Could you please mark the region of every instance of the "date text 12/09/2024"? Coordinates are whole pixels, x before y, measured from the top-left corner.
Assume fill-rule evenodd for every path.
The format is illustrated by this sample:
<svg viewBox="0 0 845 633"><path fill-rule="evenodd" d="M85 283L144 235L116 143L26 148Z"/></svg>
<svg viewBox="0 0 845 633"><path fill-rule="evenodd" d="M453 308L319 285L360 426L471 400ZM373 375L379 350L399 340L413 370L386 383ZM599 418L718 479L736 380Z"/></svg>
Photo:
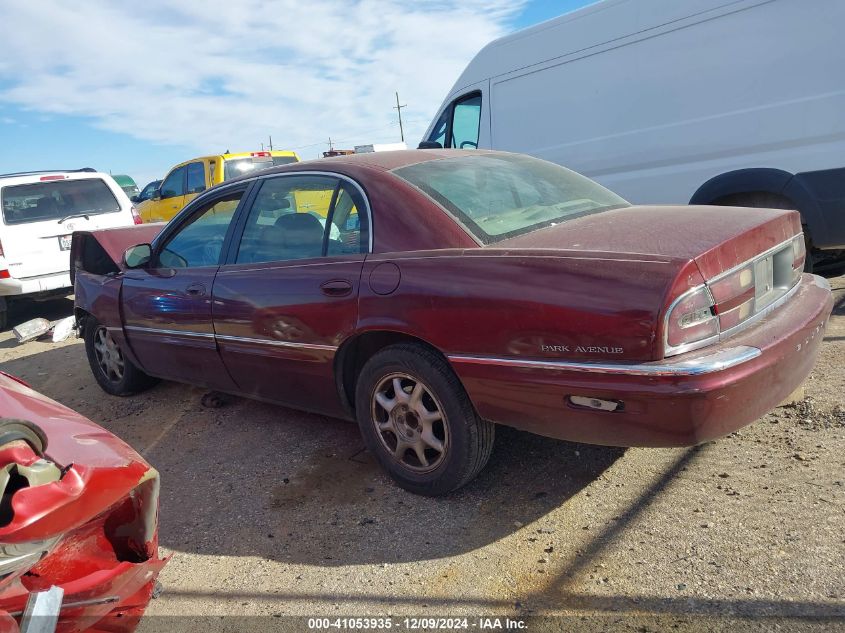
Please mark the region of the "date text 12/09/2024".
<svg viewBox="0 0 845 633"><path fill-rule="evenodd" d="M435 631L444 630L496 630L509 631L524 630L528 629L526 620L517 618L501 617L476 617L472 618L458 617L411 617L395 618L385 617L309 618L307 624L308 630L386 630L397 629Z"/></svg>

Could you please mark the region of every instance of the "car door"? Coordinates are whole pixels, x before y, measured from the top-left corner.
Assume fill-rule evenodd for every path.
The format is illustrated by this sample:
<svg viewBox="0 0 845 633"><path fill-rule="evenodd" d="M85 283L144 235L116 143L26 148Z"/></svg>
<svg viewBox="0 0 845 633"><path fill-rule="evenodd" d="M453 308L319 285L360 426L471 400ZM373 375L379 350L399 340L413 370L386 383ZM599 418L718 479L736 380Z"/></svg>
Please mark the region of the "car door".
<svg viewBox="0 0 845 633"><path fill-rule="evenodd" d="M143 204L140 209L141 217L145 223L169 221L185 206L185 200L187 164L173 169L164 180L153 198Z"/></svg>
<svg viewBox="0 0 845 633"><path fill-rule="evenodd" d="M240 234L215 280L213 292L213 316L218 345L224 363L242 391L253 396L331 415L342 415L343 411L334 382L333 361L338 346L354 329L357 318L357 299L362 266L369 249L369 208L363 192L355 183L340 176L302 173L263 178L249 210L243 212ZM326 196L331 200L326 216L310 210L311 202Z"/></svg>
<svg viewBox="0 0 845 633"><path fill-rule="evenodd" d="M122 291L123 316L126 336L141 365L147 372L160 377L203 385L213 388L231 390L235 387L219 356L214 337L211 302L213 284L224 249L231 239L237 209L248 185L244 184L231 188L227 188L206 199L172 226L168 225L153 245L150 263L146 267L127 271L124 276Z"/></svg>

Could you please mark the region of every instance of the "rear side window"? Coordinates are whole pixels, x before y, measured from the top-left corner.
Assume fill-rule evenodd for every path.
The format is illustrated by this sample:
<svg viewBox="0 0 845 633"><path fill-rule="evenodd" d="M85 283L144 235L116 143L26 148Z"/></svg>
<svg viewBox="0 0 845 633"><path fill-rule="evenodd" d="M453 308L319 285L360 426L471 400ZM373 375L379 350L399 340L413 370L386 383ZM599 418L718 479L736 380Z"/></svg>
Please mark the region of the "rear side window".
<svg viewBox="0 0 845 633"><path fill-rule="evenodd" d="M11 225L51 220L60 220L69 216L86 214L93 215L121 211L120 204L107 184L100 178L61 180L9 186L2 188L2 209L4 224Z"/></svg>
<svg viewBox="0 0 845 633"><path fill-rule="evenodd" d="M198 162L196 163L192 163L187 166L187 193L190 194L200 193L206 189L205 172L203 163Z"/></svg>

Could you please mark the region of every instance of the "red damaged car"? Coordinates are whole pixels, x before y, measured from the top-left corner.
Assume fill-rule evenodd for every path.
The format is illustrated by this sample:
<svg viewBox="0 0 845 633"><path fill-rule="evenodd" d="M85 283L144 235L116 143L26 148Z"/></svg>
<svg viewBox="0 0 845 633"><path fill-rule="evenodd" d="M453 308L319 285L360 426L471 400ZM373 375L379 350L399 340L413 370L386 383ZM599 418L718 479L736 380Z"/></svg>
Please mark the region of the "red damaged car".
<svg viewBox="0 0 845 633"><path fill-rule="evenodd" d="M215 187L199 196L162 229L150 226L74 234L76 311L95 378L108 393L126 396L150 385L155 377L181 381L329 415L356 419L369 448L400 485L419 494L443 494L470 481L489 460L496 423L572 441L625 446L694 445L726 434L764 415L803 381L813 366L833 301L826 281L802 272L806 254L799 213L781 210L683 206L633 206L592 181L553 164L520 155L486 151L426 150L357 155L275 168Z"/></svg>
<svg viewBox="0 0 845 633"><path fill-rule="evenodd" d="M75 412L39 394L20 381L0 372L0 592L0 631L17 631L20 618L30 619L31 630L51 630L57 619L59 631L133 631L150 599L158 574L165 562L158 557L158 473L124 442Z"/></svg>

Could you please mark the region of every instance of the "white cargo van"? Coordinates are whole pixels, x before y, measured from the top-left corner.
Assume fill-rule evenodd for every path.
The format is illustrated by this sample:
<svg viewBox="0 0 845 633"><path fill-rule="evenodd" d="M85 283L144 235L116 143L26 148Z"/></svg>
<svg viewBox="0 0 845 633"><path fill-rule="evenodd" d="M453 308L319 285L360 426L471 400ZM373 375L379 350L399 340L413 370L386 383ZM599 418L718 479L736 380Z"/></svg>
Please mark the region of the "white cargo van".
<svg viewBox="0 0 845 633"><path fill-rule="evenodd" d="M523 152L567 166L596 180L634 203L685 203L798 208L814 249L845 249L845 1L835 0L607 0L497 40L482 49L458 78L426 133L421 147L487 148Z"/></svg>
<svg viewBox="0 0 845 633"><path fill-rule="evenodd" d="M69 275L71 236L75 230L88 230L133 225L141 220L126 194L109 175L87 168L83 170L30 172L0 175L0 207L2 214L0 225L0 330L6 326L8 300L19 297L41 299L72 294L72 288Z"/></svg>

